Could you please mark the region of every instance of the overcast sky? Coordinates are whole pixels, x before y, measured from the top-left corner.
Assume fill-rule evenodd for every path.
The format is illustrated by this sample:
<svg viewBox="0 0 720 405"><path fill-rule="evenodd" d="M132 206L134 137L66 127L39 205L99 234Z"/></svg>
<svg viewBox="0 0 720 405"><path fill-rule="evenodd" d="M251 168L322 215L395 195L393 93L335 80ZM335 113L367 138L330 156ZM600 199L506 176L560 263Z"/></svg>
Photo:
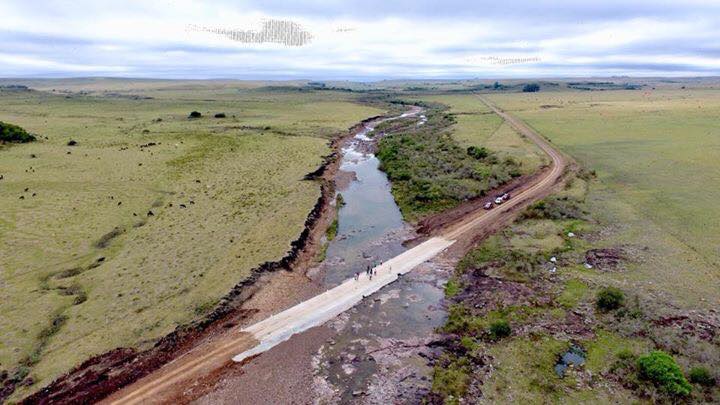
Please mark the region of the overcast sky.
<svg viewBox="0 0 720 405"><path fill-rule="evenodd" d="M348 1L114 0L0 0L0 77L65 77L98 76L176 78L294 79L299 78L368 80L390 78L488 78L627 75L634 76L695 76L720 74L720 0L705 1L623 0L586 1L582 0L406 1L378 0ZM313 37L301 47L263 41L243 42L201 28L262 32L263 21L290 20Z"/></svg>

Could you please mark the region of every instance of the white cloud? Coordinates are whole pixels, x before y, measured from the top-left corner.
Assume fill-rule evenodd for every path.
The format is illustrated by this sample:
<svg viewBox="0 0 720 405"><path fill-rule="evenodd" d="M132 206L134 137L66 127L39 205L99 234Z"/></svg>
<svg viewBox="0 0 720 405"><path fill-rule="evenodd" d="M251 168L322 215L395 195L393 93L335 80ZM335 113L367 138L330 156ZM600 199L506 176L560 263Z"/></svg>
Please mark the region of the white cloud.
<svg viewBox="0 0 720 405"><path fill-rule="evenodd" d="M580 5L573 2L514 1L516 7L504 14L496 2L476 5L448 0L442 10L436 3L419 0L405 3L405 8L373 0L365 3L369 9L334 2L314 1L301 8L297 3L209 2L194 0L136 1L43 0L39 3L16 0L4 0L0 7L6 25L0 29L0 37L8 58L0 67L0 76L86 75L120 75L206 78L210 77L317 78L449 77L495 77L594 74L717 74L720 46L714 42L720 35L720 9L697 1L680 9L671 3L619 1ZM291 19L313 34L313 42L303 47L288 47L281 44L244 44L216 34L188 30L189 25L256 31L263 19ZM509 59L536 58L539 62L501 65L489 62L489 57ZM517 12L518 3L527 7L527 13ZM548 9L538 10L539 2Z"/></svg>

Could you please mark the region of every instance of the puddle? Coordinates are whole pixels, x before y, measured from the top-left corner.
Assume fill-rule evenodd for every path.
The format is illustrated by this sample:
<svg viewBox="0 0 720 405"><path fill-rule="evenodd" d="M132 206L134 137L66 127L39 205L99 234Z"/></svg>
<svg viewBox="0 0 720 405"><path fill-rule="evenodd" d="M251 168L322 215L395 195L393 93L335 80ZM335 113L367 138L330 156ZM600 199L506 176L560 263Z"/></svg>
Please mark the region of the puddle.
<svg viewBox="0 0 720 405"><path fill-rule="evenodd" d="M556 373L560 378L564 377L566 372L569 367L578 368L584 364L586 355L582 348L578 346L573 344L566 352L561 355L559 360L554 368Z"/></svg>

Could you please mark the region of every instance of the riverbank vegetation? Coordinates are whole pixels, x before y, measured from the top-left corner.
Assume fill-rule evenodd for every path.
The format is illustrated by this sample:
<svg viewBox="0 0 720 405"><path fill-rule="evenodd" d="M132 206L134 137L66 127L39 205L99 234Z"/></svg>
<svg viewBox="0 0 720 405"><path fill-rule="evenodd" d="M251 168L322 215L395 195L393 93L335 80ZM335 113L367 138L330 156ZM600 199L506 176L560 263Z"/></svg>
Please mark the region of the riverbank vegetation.
<svg viewBox="0 0 720 405"><path fill-rule="evenodd" d="M447 107L435 103L426 105L425 115L428 120L423 124L419 124L417 119L410 119L378 128L379 132L386 132L379 141L377 155L381 162L380 168L387 174L392 183L392 192L406 220L414 221L425 215L453 207L464 201L483 196L489 191L521 175L519 163L511 157L501 157L490 151L473 147L462 147L452 135L451 128L456 122L455 118L447 112Z"/></svg>

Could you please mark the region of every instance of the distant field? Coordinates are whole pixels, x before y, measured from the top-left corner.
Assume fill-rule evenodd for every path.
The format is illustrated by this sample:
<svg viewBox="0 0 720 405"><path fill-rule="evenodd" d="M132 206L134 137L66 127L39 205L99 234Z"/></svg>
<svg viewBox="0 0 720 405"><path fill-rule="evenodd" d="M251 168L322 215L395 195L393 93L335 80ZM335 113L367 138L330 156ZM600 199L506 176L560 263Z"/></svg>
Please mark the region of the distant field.
<svg viewBox="0 0 720 405"><path fill-rule="evenodd" d="M541 150L532 143L526 140L499 117L490 111L475 95L468 94L423 97L422 100L438 102L450 106L449 112L455 115L457 122L453 128L453 136L463 147L474 146L483 146L498 153L501 157L510 156L521 163L521 171L525 174L534 172L541 166L549 162Z"/></svg>
<svg viewBox="0 0 720 405"><path fill-rule="evenodd" d="M355 103L352 95L329 92L308 93L226 86L221 89L192 84L143 88L134 82L130 92L115 83L110 91L94 85L91 94L0 91L0 121L15 123L42 137L35 143L0 147L0 208L0 369L32 375L37 383L16 393L15 399L47 383L87 358L117 347L144 345L207 311L257 264L282 257L302 230L303 223L319 195L319 185L302 177L317 168L328 151L328 137L382 111ZM189 121L188 113L199 110L204 117ZM221 111L227 118L212 118ZM71 139L78 145L66 146Z"/></svg>
<svg viewBox="0 0 720 405"><path fill-rule="evenodd" d="M619 283L639 287L684 306L717 307L720 302L720 216L718 212L720 197L720 90L687 89L650 91L562 92L523 94L497 94L490 96L494 102L523 119L588 168L597 170L600 185L590 190L588 202L594 215L600 218L607 229L602 234L602 243L609 246L628 244L648 248L643 260L634 263L632 272L603 275Z"/></svg>

